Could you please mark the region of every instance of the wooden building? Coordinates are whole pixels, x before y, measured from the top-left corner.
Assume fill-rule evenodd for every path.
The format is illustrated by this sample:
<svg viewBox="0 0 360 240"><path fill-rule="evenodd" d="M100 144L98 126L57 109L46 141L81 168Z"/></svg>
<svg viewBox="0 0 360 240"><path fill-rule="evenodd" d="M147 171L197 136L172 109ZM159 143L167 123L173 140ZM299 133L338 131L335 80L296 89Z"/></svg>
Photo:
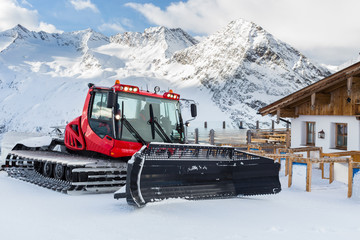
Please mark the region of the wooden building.
<svg viewBox="0 0 360 240"><path fill-rule="evenodd" d="M281 99L259 110L260 115L275 115L279 118L291 118L291 147L312 146L317 146L322 147L324 152L349 151L360 150L360 61L338 72ZM345 167L338 164L335 170L335 179L346 182L347 172L343 173L346 169L341 169Z"/></svg>

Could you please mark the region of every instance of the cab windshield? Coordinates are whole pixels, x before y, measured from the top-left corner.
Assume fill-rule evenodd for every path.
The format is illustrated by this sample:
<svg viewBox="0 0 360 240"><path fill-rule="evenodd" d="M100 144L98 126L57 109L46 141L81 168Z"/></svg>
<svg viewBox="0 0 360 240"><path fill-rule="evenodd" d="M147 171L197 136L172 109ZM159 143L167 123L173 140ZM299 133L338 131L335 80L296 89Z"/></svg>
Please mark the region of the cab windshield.
<svg viewBox="0 0 360 240"><path fill-rule="evenodd" d="M164 139L160 135L158 131L155 132L155 139L152 138L151 127L149 123L150 117L150 104L152 107L155 121L157 121L162 129L172 142L183 142L182 125L180 121L180 105L178 101L144 96L140 95L119 92L117 101L118 105L118 114L124 117L146 142L164 142ZM121 124L121 118L116 125L119 128L117 132L117 139L125 141L137 141L137 140L127 127Z"/></svg>

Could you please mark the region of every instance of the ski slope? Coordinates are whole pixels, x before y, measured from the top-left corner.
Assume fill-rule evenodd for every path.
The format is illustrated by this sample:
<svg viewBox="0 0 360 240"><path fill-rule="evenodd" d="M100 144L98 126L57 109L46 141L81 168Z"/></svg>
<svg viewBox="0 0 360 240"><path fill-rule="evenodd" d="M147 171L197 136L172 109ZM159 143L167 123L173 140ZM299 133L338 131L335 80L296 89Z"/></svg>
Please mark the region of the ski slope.
<svg viewBox="0 0 360 240"><path fill-rule="evenodd" d="M360 199L355 190L355 195L351 200L346 197L347 185L337 182L329 185L326 180L321 180L320 170L314 168L312 193L305 192L305 183L306 167L295 164L294 169L293 184L292 188L287 188L287 179L284 175L284 168L280 174L283 191L276 195L258 196L216 200L190 201L178 199L172 199L147 205L143 209L138 209L127 204L125 200L113 200L113 194L71 196L59 193L8 177L4 171L0 171L0 185L2 210L0 215L1 239L25 239L29 240L42 239L83 239L92 240L105 239L140 240L144 239L165 240L169 239L178 240L195 240L204 239L211 240L250 239L254 240L259 239L315 239L319 240L344 239L357 239L360 232L360 227L358 220L360 213ZM358 188L359 184L355 183L353 187Z"/></svg>

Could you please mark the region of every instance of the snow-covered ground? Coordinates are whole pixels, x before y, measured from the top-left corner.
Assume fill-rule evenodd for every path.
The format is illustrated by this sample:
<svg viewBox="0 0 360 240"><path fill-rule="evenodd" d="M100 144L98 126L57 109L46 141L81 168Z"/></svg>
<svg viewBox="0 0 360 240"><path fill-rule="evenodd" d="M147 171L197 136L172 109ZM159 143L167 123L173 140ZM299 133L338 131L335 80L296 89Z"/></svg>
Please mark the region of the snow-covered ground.
<svg viewBox="0 0 360 240"><path fill-rule="evenodd" d="M326 180L321 180L320 170L314 169L313 176L312 193L305 192L305 178L306 170L304 166L294 165L293 187L287 189L287 179L283 167L280 174L283 191L276 195L246 197L218 200L191 201L175 199L149 204L142 209L138 209L128 205L125 200L114 200L112 194L71 196L59 193L8 177L5 172L0 171L0 198L1 208L0 219L1 239L24 239L28 240L37 239L84 239L88 240L97 239L154 239L158 240L165 239L193 240L204 239L210 240L249 239L315 239L319 240L344 239L357 239L360 234L359 218L360 214L360 199L356 196L350 199L346 197L347 185L337 182L329 185Z"/></svg>

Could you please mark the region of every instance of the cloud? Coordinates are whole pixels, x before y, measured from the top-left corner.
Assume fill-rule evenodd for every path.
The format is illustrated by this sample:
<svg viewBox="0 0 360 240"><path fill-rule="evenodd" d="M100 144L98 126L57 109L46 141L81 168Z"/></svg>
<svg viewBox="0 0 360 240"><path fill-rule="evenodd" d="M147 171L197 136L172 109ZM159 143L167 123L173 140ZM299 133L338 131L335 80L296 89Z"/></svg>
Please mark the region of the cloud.
<svg viewBox="0 0 360 240"><path fill-rule="evenodd" d="M30 7L33 7L30 3L25 0L22 0L21 3L22 5L26 5Z"/></svg>
<svg viewBox="0 0 360 240"><path fill-rule="evenodd" d="M3 31L12 28L18 24L20 24L24 26L30 30L36 31L59 32L63 32L59 30L53 25L48 23L38 21L38 12L35 10L31 10L24 7L20 6L17 0L0 0L0 31ZM25 5L29 5L25 0Z"/></svg>
<svg viewBox="0 0 360 240"><path fill-rule="evenodd" d="M98 27L99 30L103 32L107 32L108 31L118 33L124 32L125 31L121 24L117 22L114 22L110 23L104 23Z"/></svg>
<svg viewBox="0 0 360 240"><path fill-rule="evenodd" d="M227 25L230 21L241 18L251 21L261 26L278 38L288 43L302 51L313 52L312 49L323 48L331 48L333 57L337 51L339 61L346 60L348 52L353 52L357 54L359 50L360 34L360 27L358 17L358 9L360 9L360 1L356 0L345 0L341 1L335 0L299 0L295 1L281 0L239 0L235 1L231 0L189 0L185 2L174 2L163 9L153 4L128 3L124 6L130 7L144 15L149 22L153 24L169 27L180 27L187 31L195 34L206 35L214 33ZM331 61L331 59L322 59L320 52L325 51L318 51L320 54L318 60L324 60ZM347 50L343 51L345 46Z"/></svg>
<svg viewBox="0 0 360 240"><path fill-rule="evenodd" d="M108 22L103 23L103 24L98 27L98 30L104 33L104 32L108 34L115 34L122 33L126 31L126 28L131 28L133 27L132 22L130 19L126 18L118 19L120 18L115 18L113 19L112 19Z"/></svg>
<svg viewBox="0 0 360 240"><path fill-rule="evenodd" d="M100 12L99 11L95 4L91 3L91 0L70 0L70 2L74 7L75 9L79 11L82 10L89 8L91 10L96 13Z"/></svg>
<svg viewBox="0 0 360 240"><path fill-rule="evenodd" d="M64 31L57 30L55 26L54 25L43 22L40 22L39 24L39 28L38 26L37 31L42 31L50 33L61 33Z"/></svg>
<svg viewBox="0 0 360 240"><path fill-rule="evenodd" d="M123 18L121 21L122 25L126 26L127 27L132 28L133 26L133 25L131 20L127 18Z"/></svg>
<svg viewBox="0 0 360 240"><path fill-rule="evenodd" d="M125 5L138 11L145 16L150 23L168 27L180 27L186 30L199 34L209 34L223 26L224 26L232 19L223 17L221 12L216 12L219 10L216 1L211 1L191 0L193 1L172 3L164 10L152 4L127 3Z"/></svg>

